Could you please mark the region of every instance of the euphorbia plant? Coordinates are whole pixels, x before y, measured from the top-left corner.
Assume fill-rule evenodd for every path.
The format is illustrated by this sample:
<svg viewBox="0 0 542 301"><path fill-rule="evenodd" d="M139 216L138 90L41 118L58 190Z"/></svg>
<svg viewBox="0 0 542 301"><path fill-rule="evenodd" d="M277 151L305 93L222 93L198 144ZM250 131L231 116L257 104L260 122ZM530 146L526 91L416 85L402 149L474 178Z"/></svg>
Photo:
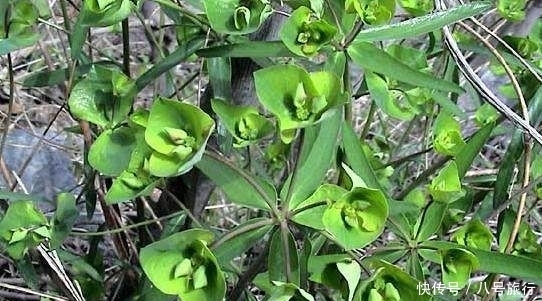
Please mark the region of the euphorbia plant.
<svg viewBox="0 0 542 301"><path fill-rule="evenodd" d="M429 300L431 296L419 294L417 287L429 279L452 285L464 296L475 272L489 274L505 274L541 284L542 252L536 241L536 234L522 218L521 205L499 210L506 203L516 163L524 156L523 167L533 162L521 132L515 133L499 167L479 158L500 118L482 105L476 112L477 125L470 124L470 113L459 108L459 96L469 91L463 77L486 98L487 90L465 67L461 54L453 51L453 41L440 42L438 31L456 22L489 11L494 4L477 1L433 12L433 1L398 1L408 13L396 21L394 0L284 1L251 0L155 1L171 22L180 46L169 53L162 49L155 64L136 75L130 67L130 47L124 47L122 70L117 62L93 62L96 53L87 53L83 40L93 32L89 28L110 26L123 21L124 42L128 44L128 18L143 1L84 0L73 29L69 28L72 66L64 79L56 73L44 73L48 81L73 83L69 90L68 105L90 144L84 158L87 204L93 211L93 184L100 183L97 192L109 230L87 235L132 235L131 227L153 226L117 252L132 264L139 258L140 265L125 275L142 285L132 298L179 298L183 301L237 299L243 293L249 301L266 294L267 300ZM24 260L29 250L40 244L58 248L72 227L77 213L75 198L59 195L56 214L49 220L28 201L11 202L0 223L0 244L14 260ZM43 14L37 1L3 1L0 7L10 11L0 23L0 55L36 39L29 32ZM210 85L205 94L178 91L169 70L182 61L195 59L195 54L205 57L200 73L208 75ZM249 58L262 68L253 73L257 100L233 99L232 61L239 57ZM93 278L83 285L89 292L103 280L94 269L101 256L94 254L73 263L81 278ZM148 107L134 105L143 88L165 72L167 90L154 95ZM527 59L535 60L540 54L540 37L533 35L527 39L506 38ZM285 18L274 41L252 40L260 34L251 35L276 14ZM182 201L192 198L200 200L203 194L204 201L219 199L226 202L230 215L211 214L219 210L201 203L202 216ZM512 20L522 18L521 2L502 1L495 4L499 13ZM155 219L154 210L166 200L179 201L178 206L195 212L166 212ZM542 110L541 89L527 102L532 125ZM467 180L466 173L472 168L500 168L497 176ZM115 218L122 208L134 207L139 223L122 227L123 218ZM149 197L172 186L186 192L161 199L158 204ZM366 101L359 106L361 122L355 128L352 105L361 97ZM457 46L475 52L484 52L466 38ZM494 213L499 215L497 230L485 225L485 219ZM513 71L524 73L525 69L509 55L503 56L514 65ZM211 197L202 174L217 186ZM449 290L442 299L459 301ZM114 244L122 246L127 236L118 236ZM499 126L499 135L507 135L506 126ZM110 204L128 202L109 211ZM98 238L90 246L98 253ZM176 93L187 97L164 97ZM418 37L427 37L420 47Z"/></svg>

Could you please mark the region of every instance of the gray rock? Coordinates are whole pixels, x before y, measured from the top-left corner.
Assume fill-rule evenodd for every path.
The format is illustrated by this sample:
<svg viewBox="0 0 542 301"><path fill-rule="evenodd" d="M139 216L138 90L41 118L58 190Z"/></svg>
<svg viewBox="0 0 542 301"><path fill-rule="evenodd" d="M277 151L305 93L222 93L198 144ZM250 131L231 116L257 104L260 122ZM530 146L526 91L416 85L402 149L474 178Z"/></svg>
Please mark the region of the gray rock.
<svg viewBox="0 0 542 301"><path fill-rule="evenodd" d="M9 171L17 173L28 193L36 195L44 199L39 205L42 210L47 211L55 209L54 202L56 195L60 192L72 190L77 186L77 180L73 171L74 167L71 158L67 151L50 144L63 145L67 143L67 134L49 133L40 143L40 138L32 135L29 131L15 128L10 130L7 136L6 144L2 155L5 163ZM9 189L3 176L0 176L0 184L3 189ZM21 175L19 173L27 160L28 164ZM37 129L37 133L41 133L42 129ZM16 190L21 191L19 185ZM47 144L46 140L52 142Z"/></svg>

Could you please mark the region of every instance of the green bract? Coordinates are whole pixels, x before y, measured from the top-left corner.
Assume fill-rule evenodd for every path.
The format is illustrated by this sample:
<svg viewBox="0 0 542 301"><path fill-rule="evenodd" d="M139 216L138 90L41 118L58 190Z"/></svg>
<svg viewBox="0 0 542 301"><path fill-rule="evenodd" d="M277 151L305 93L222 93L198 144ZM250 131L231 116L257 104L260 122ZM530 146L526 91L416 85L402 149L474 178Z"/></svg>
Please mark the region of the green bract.
<svg viewBox="0 0 542 301"><path fill-rule="evenodd" d="M491 245L493 240L493 236L490 230L479 220L474 220L464 225L452 235L451 239L457 241L458 244L464 245L468 247L480 249L488 251L491 249Z"/></svg>
<svg viewBox="0 0 542 301"><path fill-rule="evenodd" d="M338 200L330 205L325 211L322 218L325 230L332 234L339 244L347 250L363 247L375 240L383 231L388 214L388 205L385 196L378 190L358 187L345 194Z"/></svg>
<svg viewBox="0 0 542 301"><path fill-rule="evenodd" d="M272 9L267 0L226 0L222 1L208 0L203 0L207 17L211 25L214 30L221 33L236 34L246 34L256 31L258 28L272 12Z"/></svg>
<svg viewBox="0 0 542 301"><path fill-rule="evenodd" d="M418 281L397 267L385 261L375 261L371 263L371 267L375 268L376 270L372 277L362 282L359 294L361 298L355 300L363 300L378 301L382 300L387 301L418 300L431 300L431 296L427 294L420 294L416 288Z"/></svg>
<svg viewBox="0 0 542 301"><path fill-rule="evenodd" d="M96 124L105 127L112 127L125 120L132 107L134 93L133 86L133 81L127 77L117 69L97 65L93 65L87 77L76 84L72 90L68 102L71 113L76 117Z"/></svg>
<svg viewBox="0 0 542 301"><path fill-rule="evenodd" d="M448 287L450 283L458 284L454 287L463 288L468 282L468 280L472 271L477 269L479 265L478 259L476 257L472 252L464 249L448 249L441 251L442 282Z"/></svg>
<svg viewBox="0 0 542 301"><path fill-rule="evenodd" d="M461 183L458 172L457 164L452 160L448 165L441 169L437 176L433 179L429 187L430 194L434 199L436 201L446 203L450 203L456 200L463 195Z"/></svg>
<svg viewBox="0 0 542 301"><path fill-rule="evenodd" d="M222 121L228 131L235 137L234 147L244 147L251 144L264 137L272 133L274 128L272 123L260 114L256 108L249 106L235 106L218 99L213 99L211 104L213 109Z"/></svg>
<svg viewBox="0 0 542 301"><path fill-rule="evenodd" d="M421 16L426 14L430 12L434 9L434 2L431 0L400 0L399 2L402 8L406 10L409 13L414 16Z"/></svg>
<svg viewBox="0 0 542 301"><path fill-rule="evenodd" d="M132 141L131 152L121 154L130 159L128 163L119 175L113 181L113 183L106 195L106 200L108 204L129 200L141 195L149 195L157 184L158 178L150 174L149 165L149 158L152 154L152 150L147 144L144 137L145 129L143 125L147 124L148 115L146 111L136 111L131 115L129 120L130 127L126 127L132 134L134 138Z"/></svg>
<svg viewBox="0 0 542 301"><path fill-rule="evenodd" d="M322 217L327 207L335 200L339 199L348 192L345 188L331 184L323 184L308 198L304 201L300 203L293 209L309 208L306 210L301 211L293 216L292 220L297 223L306 226L316 229L321 230L325 228L322 221Z"/></svg>
<svg viewBox="0 0 542 301"><path fill-rule="evenodd" d="M459 124L452 116L445 112L441 112L436 119L434 125L434 130L433 141L435 150L440 153L446 155L455 156L459 154L461 150L465 145L461 135L461 129Z"/></svg>
<svg viewBox="0 0 542 301"><path fill-rule="evenodd" d="M214 120L199 108L193 105L163 98L157 98L150 111L147 127L145 131L145 140L153 151L149 158L148 167L148 171L153 175L159 177L168 177L183 174L190 170L201 158L207 141L214 127Z"/></svg>
<svg viewBox="0 0 542 301"><path fill-rule="evenodd" d="M525 17L525 11L524 11L526 4L527 0L497 0L497 9L500 15L504 18L510 21L514 21L515 22L523 20Z"/></svg>
<svg viewBox="0 0 542 301"><path fill-rule="evenodd" d="M329 72L322 72L308 73L303 69L294 65L278 65L260 70L254 73L256 90L260 101L266 109L275 115L279 119L279 123L281 138L285 143L290 143L294 138L296 134L296 129L306 127L314 124L321 119L326 110L340 103L341 96L340 89L340 81L335 75Z"/></svg>
<svg viewBox="0 0 542 301"><path fill-rule="evenodd" d="M167 294L174 294L184 301L198 301L202 300L217 301L223 300L226 289L224 276L218 265L216 259L206 245L213 240L213 233L199 229L192 229L175 234L142 248L140 252L140 260L143 270L151 282L161 291Z"/></svg>
<svg viewBox="0 0 542 301"><path fill-rule="evenodd" d="M303 289L291 283L286 283L278 281L273 281L274 288L269 296L268 301L286 301L290 300L297 301L313 301L315 300L313 296Z"/></svg>
<svg viewBox="0 0 542 301"><path fill-rule="evenodd" d="M89 164L103 174L110 176L117 176L129 166L130 156L126 154L131 154L136 145L136 140L133 129L127 127L120 127L113 130L109 129L101 133L91 146L89 151L88 158Z"/></svg>
<svg viewBox="0 0 542 301"><path fill-rule="evenodd" d="M130 0L84 0L84 4L83 9L80 15L81 19L81 25L88 26L97 26L101 27L113 25L128 17L132 13L133 5Z"/></svg>
<svg viewBox="0 0 542 301"><path fill-rule="evenodd" d="M384 24L389 22L393 16L395 11L395 0L346 0L345 4L345 8L347 13L357 13L359 16L365 23L373 25Z"/></svg>
<svg viewBox="0 0 542 301"><path fill-rule="evenodd" d="M283 25L280 32L280 38L289 50L298 55L303 56L311 56L316 54L320 48L330 42L336 33L337 29L325 21L311 18L311 12L309 8L302 6L295 10L285 23Z"/></svg>
<svg viewBox="0 0 542 301"><path fill-rule="evenodd" d="M7 242L7 253L15 259L20 259L25 255L29 248L33 248L47 238L51 238L49 225L44 215L37 209L36 209L31 201L18 201L13 203L8 207L7 211L0 222L0 238Z"/></svg>

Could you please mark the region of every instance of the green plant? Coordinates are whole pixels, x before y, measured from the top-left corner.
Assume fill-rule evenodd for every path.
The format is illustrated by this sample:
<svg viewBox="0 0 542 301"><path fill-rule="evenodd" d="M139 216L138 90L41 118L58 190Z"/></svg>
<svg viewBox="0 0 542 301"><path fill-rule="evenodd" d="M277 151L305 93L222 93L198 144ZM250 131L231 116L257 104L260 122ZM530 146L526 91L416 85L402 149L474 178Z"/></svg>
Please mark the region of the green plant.
<svg viewBox="0 0 542 301"><path fill-rule="evenodd" d="M134 204L140 221L133 225L120 225L113 217L105 220L109 230L85 234L90 236L113 235L122 262L138 264L125 277L137 287L130 297L137 300L236 300L243 294L247 300L257 300L252 286L261 290L267 300L459 300L477 294L489 301L495 295L470 291L473 273L485 274L484 283L493 287L501 273L541 285L542 252L527 216L540 219L536 211L523 212L529 203L534 208L541 192L538 183L540 160L529 136L501 121L498 111L532 133L542 107L542 89L518 84L517 77L529 75L539 80L541 37L524 40L508 37L509 50L493 49L499 59L493 68L505 68L523 115L509 115L501 103L479 106L476 112L462 112L457 99L467 93L492 100L492 92L463 64L464 58L454 45L482 55L488 51L473 40L459 37L470 30L462 21L490 11L495 5L478 0L451 8L434 11L432 1L398 1L409 14L404 22L395 20L395 0L288 1L280 8L278 1L248 0L170 2L162 0L155 1L174 24L180 47L162 57L142 74L130 74L130 47L124 48L122 64L113 60L97 62L84 49L91 28L110 26L122 22L124 43L128 43L128 16L138 15L142 1L84 1L72 29L65 15L71 51L69 60L73 64L63 72L47 71L27 77L23 84L31 87L67 81L68 106L86 140L85 161L85 194L88 213L93 214L97 197L104 211L113 216L120 204ZM236 218L239 224L220 233L211 214L200 219L187 208L160 218L171 221L150 235L138 231L136 252L132 254L124 231L148 226L157 221L145 215L145 202L158 189L167 195L167 181L198 169L222 191L226 200L247 211ZM70 234L76 212L73 196L59 194L56 214L48 220L29 200L11 202L0 220L1 245L15 261L24 261L29 251L42 243L57 249ZM202 56L213 93L206 103L156 95L149 108L135 106L136 95L175 65ZM31 31L45 5L39 1L4 1L0 45L2 55L37 42ZM257 101L236 105L231 95L231 59L250 58L263 67L253 74ZM93 242L92 252L80 260L76 274L85 292L104 287L97 242ZM246 36L258 30L268 18L278 15L287 15L279 31L280 41L252 41ZM501 162L489 162L478 155L498 136L513 136ZM496 8L505 18L516 20L524 16L522 1L497 1ZM516 164L523 175L519 201L507 194ZM353 102L362 96L370 100L361 109L365 127L353 128ZM471 177L468 173L474 165L499 169L494 177ZM431 278L446 287L427 296L419 289ZM455 22L466 28L454 38L445 32ZM420 127L421 144L408 141L413 128ZM386 127L393 123L405 133L398 136ZM498 227L489 229L484 221L497 217ZM353 64L364 71L353 75ZM468 84L463 85L459 73L466 76ZM474 115L477 125L465 120ZM191 229L182 228L191 220Z"/></svg>

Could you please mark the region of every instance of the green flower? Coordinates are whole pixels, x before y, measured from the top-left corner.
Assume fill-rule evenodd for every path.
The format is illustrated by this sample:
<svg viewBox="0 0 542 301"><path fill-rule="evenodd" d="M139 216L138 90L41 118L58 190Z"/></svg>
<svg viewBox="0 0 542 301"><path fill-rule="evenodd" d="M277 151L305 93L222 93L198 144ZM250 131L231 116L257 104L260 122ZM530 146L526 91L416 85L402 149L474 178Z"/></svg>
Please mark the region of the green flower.
<svg viewBox="0 0 542 301"><path fill-rule="evenodd" d="M340 199L330 205L323 213L322 220L325 230L332 234L339 244L346 249L361 248L375 240L381 234L384 229L386 219L388 215L388 204L383 194L378 190L357 187L341 196Z"/></svg>
<svg viewBox="0 0 542 301"><path fill-rule="evenodd" d="M301 56L311 56L316 54L321 47L330 42L336 33L337 29L325 21L318 19L313 19L309 8L301 6L292 13L292 14L281 28L280 37L287 48L294 53Z"/></svg>

